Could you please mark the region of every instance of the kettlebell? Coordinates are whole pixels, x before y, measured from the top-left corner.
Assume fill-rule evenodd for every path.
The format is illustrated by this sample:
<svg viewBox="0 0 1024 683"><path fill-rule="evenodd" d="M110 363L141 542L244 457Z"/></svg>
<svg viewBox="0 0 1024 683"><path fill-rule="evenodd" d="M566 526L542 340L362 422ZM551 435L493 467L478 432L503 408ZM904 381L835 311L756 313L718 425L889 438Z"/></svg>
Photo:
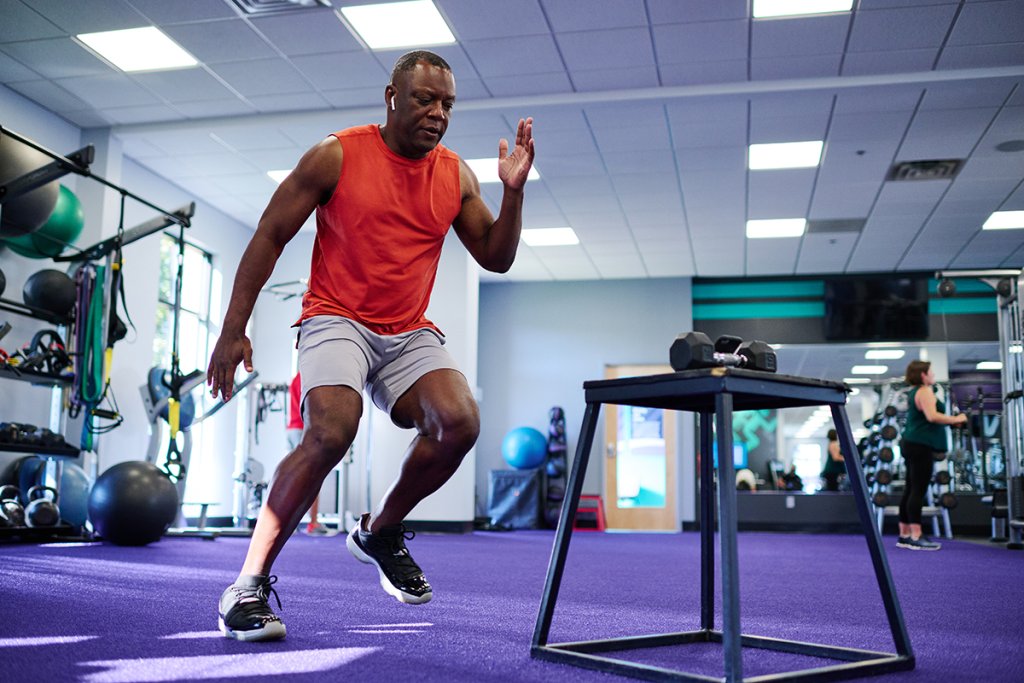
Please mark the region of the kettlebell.
<svg viewBox="0 0 1024 683"><path fill-rule="evenodd" d="M6 485L0 488L0 527L17 527L24 526L25 522L24 510L20 502L20 491L16 486Z"/></svg>
<svg viewBox="0 0 1024 683"><path fill-rule="evenodd" d="M58 492L55 488L47 486L34 486L29 489L28 494L29 503L25 509L25 518L29 527L49 527L56 526L60 520L60 513L57 504ZM52 500L45 497L49 491L53 495Z"/></svg>

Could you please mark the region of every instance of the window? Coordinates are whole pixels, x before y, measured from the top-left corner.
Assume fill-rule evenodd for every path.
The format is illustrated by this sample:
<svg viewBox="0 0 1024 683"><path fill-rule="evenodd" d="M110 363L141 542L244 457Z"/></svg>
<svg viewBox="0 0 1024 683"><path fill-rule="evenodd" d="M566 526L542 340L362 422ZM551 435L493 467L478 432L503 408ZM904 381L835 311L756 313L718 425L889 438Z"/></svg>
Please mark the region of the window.
<svg viewBox="0 0 1024 683"><path fill-rule="evenodd" d="M181 291L181 307L179 321L179 363L181 371L186 374L197 368L205 369L211 342L211 296L213 280L212 258L210 253L186 241L182 270ZM153 351L153 365L167 369L171 367L171 357L174 330L173 323L176 281L179 251L177 239L168 233L162 236L156 327Z"/></svg>

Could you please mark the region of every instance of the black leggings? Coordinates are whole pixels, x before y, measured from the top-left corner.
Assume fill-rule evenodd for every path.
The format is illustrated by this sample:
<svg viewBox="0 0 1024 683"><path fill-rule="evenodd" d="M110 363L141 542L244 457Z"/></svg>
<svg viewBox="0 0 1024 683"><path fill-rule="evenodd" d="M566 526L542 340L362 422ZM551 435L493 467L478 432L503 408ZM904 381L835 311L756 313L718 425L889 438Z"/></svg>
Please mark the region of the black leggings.
<svg viewBox="0 0 1024 683"><path fill-rule="evenodd" d="M901 450L906 468L906 477L904 491L899 506L899 521L904 524L921 524L922 514L922 509L928 488L932 478L934 462L933 449L927 445L906 441L901 441Z"/></svg>

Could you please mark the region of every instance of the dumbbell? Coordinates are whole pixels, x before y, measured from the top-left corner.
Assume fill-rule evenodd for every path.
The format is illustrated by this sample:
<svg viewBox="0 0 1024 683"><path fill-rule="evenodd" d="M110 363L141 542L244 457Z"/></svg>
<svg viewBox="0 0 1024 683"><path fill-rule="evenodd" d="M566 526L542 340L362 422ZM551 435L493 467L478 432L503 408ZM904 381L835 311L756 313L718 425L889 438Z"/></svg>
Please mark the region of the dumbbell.
<svg viewBox="0 0 1024 683"><path fill-rule="evenodd" d="M880 435L882 440L889 441L895 440L898 437L899 433L896 427L892 425L886 425L881 428Z"/></svg>
<svg viewBox="0 0 1024 683"><path fill-rule="evenodd" d="M891 470L885 469L880 469L875 473L875 478L878 483L882 485L887 485L891 483L893 478Z"/></svg>
<svg viewBox="0 0 1024 683"><path fill-rule="evenodd" d="M954 493L949 492L939 495L938 502L939 506L948 509L956 508L958 504L958 500Z"/></svg>
<svg viewBox="0 0 1024 683"><path fill-rule="evenodd" d="M951 482L951 477L950 473L946 470L940 470L935 474L934 479L935 483L942 485L947 485Z"/></svg>
<svg viewBox="0 0 1024 683"><path fill-rule="evenodd" d="M723 366L732 366L775 373L777 366L776 354L771 346L762 341L743 342L739 337L722 336L714 344L704 332L691 331L677 336L670 349L670 364L676 371Z"/></svg>
<svg viewBox="0 0 1024 683"><path fill-rule="evenodd" d="M880 507L884 507L888 505L890 501L889 495L885 492L880 491L873 494L872 498L872 502L875 506Z"/></svg>
<svg viewBox="0 0 1024 683"><path fill-rule="evenodd" d="M894 459L895 455L893 449L889 446L884 446L879 449L878 457L880 461L886 463L891 463Z"/></svg>

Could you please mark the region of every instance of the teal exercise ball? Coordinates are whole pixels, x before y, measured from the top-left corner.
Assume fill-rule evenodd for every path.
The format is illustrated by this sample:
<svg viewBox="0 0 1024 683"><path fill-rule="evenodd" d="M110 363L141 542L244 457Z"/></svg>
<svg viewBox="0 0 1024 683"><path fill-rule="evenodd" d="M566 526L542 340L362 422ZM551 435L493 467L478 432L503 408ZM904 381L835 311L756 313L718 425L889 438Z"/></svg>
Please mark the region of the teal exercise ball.
<svg viewBox="0 0 1024 683"><path fill-rule="evenodd" d="M80 235L84 226L84 213L81 202L71 190L61 184L56 204L48 219L35 231L24 235L4 238L5 242L10 249L19 255L35 259L53 258L60 255L67 246L73 245Z"/></svg>
<svg viewBox="0 0 1024 683"><path fill-rule="evenodd" d="M530 469L538 467L543 464L547 454L547 440L540 431L531 427L519 427L510 431L502 441L502 454L506 462L515 469Z"/></svg>

